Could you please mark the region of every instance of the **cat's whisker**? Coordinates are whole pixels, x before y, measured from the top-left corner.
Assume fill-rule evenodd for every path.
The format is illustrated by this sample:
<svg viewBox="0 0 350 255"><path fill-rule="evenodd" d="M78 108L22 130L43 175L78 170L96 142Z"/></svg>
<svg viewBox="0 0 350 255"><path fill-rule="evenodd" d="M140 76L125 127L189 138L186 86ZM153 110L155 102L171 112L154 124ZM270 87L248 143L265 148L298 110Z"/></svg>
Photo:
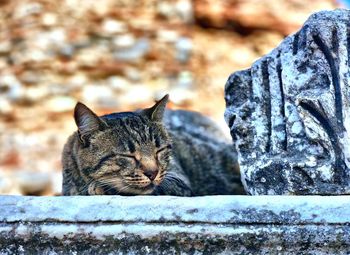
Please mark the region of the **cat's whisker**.
<svg viewBox="0 0 350 255"><path fill-rule="evenodd" d="M140 180L144 179L140 177L138 178L124 177L124 180L128 180L132 181L137 180L135 181Z"/></svg>
<svg viewBox="0 0 350 255"><path fill-rule="evenodd" d="M148 177L144 176L146 177L135 179L124 179L124 181L129 182L137 182L150 181Z"/></svg>
<svg viewBox="0 0 350 255"><path fill-rule="evenodd" d="M110 180L106 179L104 180L100 180L101 184L109 186L111 185L113 186L117 186L115 185L121 182L119 179L112 179Z"/></svg>
<svg viewBox="0 0 350 255"><path fill-rule="evenodd" d="M89 186L97 180L91 179L93 180L91 180L86 183L85 184L82 188L81 186L81 191L85 193L88 193Z"/></svg>
<svg viewBox="0 0 350 255"><path fill-rule="evenodd" d="M107 186L104 188L108 188L104 190L106 194L111 190L116 189L116 188L111 186ZM117 194L118 194L118 193L117 192Z"/></svg>
<svg viewBox="0 0 350 255"><path fill-rule="evenodd" d="M103 182L99 181L98 184L99 187L108 187L113 183L107 182Z"/></svg>
<svg viewBox="0 0 350 255"><path fill-rule="evenodd" d="M166 172L162 173L158 176L161 177L163 177L168 173Z"/></svg>
<svg viewBox="0 0 350 255"><path fill-rule="evenodd" d="M99 187L103 188L106 195L107 193L108 195L108 192L114 189L118 191L118 188L116 184L117 184L115 180L115 179L110 180L108 179L100 179L100 181L98 183ZM116 193L119 194L119 193L120 192Z"/></svg>
<svg viewBox="0 0 350 255"><path fill-rule="evenodd" d="M136 174L138 175L128 175L122 176L125 178L142 178L143 175Z"/></svg>
<svg viewBox="0 0 350 255"><path fill-rule="evenodd" d="M120 189L119 189L117 194L119 194L128 189L132 186L130 185L125 185L125 186Z"/></svg>

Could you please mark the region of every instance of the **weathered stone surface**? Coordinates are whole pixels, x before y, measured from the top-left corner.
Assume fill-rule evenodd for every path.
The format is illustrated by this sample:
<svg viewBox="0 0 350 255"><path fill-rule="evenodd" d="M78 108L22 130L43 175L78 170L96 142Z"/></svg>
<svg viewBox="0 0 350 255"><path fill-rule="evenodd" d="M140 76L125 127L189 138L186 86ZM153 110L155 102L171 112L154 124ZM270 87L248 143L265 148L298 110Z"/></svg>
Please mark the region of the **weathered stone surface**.
<svg viewBox="0 0 350 255"><path fill-rule="evenodd" d="M299 32L288 37L274 50L254 63L250 69L233 73L228 79L225 89L227 106L225 116L238 151L244 185L250 194L350 194L350 82L349 78L350 42L350 10L336 10L316 13L310 17Z"/></svg>
<svg viewBox="0 0 350 255"><path fill-rule="evenodd" d="M73 197L38 197L0 196L0 254L258 254L346 254L350 249L350 208L348 196L327 197L311 196L292 197L274 196L216 196L191 198L142 196L132 197L108 196Z"/></svg>

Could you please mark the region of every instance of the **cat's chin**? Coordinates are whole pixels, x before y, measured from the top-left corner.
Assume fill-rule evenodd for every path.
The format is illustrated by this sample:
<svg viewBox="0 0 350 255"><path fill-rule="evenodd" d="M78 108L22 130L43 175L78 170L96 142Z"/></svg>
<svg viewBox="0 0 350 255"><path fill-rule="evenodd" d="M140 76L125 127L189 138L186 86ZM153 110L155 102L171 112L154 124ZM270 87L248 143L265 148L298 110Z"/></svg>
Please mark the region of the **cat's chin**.
<svg viewBox="0 0 350 255"><path fill-rule="evenodd" d="M149 185L142 187L130 187L127 191L126 189L124 194L124 192L119 192L119 195L130 195L128 196L137 195L151 195L154 191L156 189L156 185L152 183L149 184Z"/></svg>
<svg viewBox="0 0 350 255"><path fill-rule="evenodd" d="M142 187L140 190L141 193L138 194L142 195L148 195L152 194L156 187L156 185L152 183L151 183L145 187Z"/></svg>

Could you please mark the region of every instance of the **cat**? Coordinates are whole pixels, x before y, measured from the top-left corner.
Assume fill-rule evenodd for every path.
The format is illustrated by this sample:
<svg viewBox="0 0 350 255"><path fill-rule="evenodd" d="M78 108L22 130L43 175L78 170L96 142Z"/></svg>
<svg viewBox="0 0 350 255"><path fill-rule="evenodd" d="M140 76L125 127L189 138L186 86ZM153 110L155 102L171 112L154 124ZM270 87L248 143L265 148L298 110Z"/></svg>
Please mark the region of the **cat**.
<svg viewBox="0 0 350 255"><path fill-rule="evenodd" d="M71 135L64 147L62 158L63 172L63 180L62 191L63 195L159 195L192 196L227 194L245 194L240 178L239 168L232 144L228 143L221 131L213 122L199 113L181 110L167 110L168 94L150 108L129 112L114 113L99 117L85 105L79 102L74 109L74 118L79 131Z"/></svg>

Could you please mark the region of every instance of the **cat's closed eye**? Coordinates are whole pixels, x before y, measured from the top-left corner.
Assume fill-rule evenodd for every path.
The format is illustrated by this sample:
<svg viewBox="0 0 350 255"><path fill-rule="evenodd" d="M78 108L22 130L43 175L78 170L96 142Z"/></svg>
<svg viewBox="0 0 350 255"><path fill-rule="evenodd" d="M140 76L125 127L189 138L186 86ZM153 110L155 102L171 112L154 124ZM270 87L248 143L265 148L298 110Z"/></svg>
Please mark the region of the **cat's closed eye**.
<svg viewBox="0 0 350 255"><path fill-rule="evenodd" d="M136 168L136 159L134 157L128 156L124 156L118 155L117 160L116 158L116 162L120 167L129 168Z"/></svg>
<svg viewBox="0 0 350 255"><path fill-rule="evenodd" d="M157 154L171 149L173 147L170 145L171 144L167 145L157 150L156 154L157 152Z"/></svg>
<svg viewBox="0 0 350 255"><path fill-rule="evenodd" d="M156 155L156 159L162 163L162 159L169 157L171 146L169 145L163 147L158 150L157 149Z"/></svg>
<svg viewBox="0 0 350 255"><path fill-rule="evenodd" d="M117 153L117 156L121 158L125 158L130 159L137 161L136 156L131 154Z"/></svg>

